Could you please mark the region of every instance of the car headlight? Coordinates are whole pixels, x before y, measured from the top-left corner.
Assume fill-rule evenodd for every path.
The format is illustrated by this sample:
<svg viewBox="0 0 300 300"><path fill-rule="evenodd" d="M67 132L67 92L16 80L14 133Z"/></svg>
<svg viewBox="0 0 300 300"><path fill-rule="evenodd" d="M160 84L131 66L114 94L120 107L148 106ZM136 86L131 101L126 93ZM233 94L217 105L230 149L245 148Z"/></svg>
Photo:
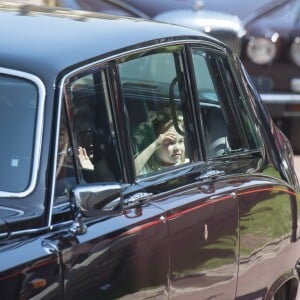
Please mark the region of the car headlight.
<svg viewBox="0 0 300 300"><path fill-rule="evenodd" d="M293 61L296 65L300 66L300 39L298 36L297 39L296 37L291 45L290 52L291 57Z"/></svg>
<svg viewBox="0 0 300 300"><path fill-rule="evenodd" d="M275 57L277 52L276 42L275 40L275 43L273 38L269 39L264 37L251 37L248 43L246 51L249 58L249 59L255 63L260 65L265 64L272 62Z"/></svg>

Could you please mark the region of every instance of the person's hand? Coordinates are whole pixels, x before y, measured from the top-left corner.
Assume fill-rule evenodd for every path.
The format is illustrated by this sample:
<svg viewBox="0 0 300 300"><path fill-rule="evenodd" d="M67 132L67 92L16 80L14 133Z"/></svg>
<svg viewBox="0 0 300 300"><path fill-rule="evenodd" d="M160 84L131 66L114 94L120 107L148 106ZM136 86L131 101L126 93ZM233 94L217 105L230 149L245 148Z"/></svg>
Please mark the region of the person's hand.
<svg viewBox="0 0 300 300"><path fill-rule="evenodd" d="M171 143L175 143L177 138L175 133L171 132L167 132L163 134L161 134L159 135L156 141L156 150L163 146L164 145Z"/></svg>
<svg viewBox="0 0 300 300"><path fill-rule="evenodd" d="M94 168L94 167L87 153L85 148L79 146L78 149L78 156L81 168L86 169L93 170Z"/></svg>

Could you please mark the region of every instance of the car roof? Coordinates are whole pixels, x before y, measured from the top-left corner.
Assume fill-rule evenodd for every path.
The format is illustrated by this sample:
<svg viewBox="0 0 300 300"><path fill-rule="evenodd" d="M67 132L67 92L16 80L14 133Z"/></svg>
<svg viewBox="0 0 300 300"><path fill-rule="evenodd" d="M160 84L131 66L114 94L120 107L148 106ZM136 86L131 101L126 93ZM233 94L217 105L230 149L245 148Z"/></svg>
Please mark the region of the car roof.
<svg viewBox="0 0 300 300"><path fill-rule="evenodd" d="M173 39L188 38L199 38L212 39L197 31L184 27L155 22L147 20L128 18L89 12L39 6L26 5L18 3L5 5L0 1L0 18L2 24L1 28L0 51L0 67L10 68L32 73L42 78L47 74L49 78L51 71L55 77L61 70L88 60L92 58L98 58L107 53L112 53L117 49L125 49L130 46L140 44L150 40L166 41L169 37Z"/></svg>

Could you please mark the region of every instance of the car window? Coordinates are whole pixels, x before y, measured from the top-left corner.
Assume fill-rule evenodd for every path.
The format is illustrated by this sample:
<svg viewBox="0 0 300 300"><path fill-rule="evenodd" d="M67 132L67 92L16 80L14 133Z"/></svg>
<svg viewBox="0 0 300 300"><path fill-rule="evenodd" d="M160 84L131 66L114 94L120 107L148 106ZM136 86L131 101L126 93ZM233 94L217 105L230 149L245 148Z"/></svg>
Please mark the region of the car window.
<svg viewBox="0 0 300 300"><path fill-rule="evenodd" d="M110 113L108 88L105 72L97 68L93 68L79 74L74 75L66 81L64 94L68 110L68 114L70 121L70 127L73 138L73 152L79 173L81 181L93 183L94 182L100 182L117 181L121 180L121 174L119 160L117 153L117 144L112 118Z"/></svg>
<svg viewBox="0 0 300 300"><path fill-rule="evenodd" d="M245 139L243 139L243 148L251 150L260 149L260 144L255 125L249 109L247 103L245 96L240 90L234 78L231 67L228 60L221 57L218 58L218 64L221 71L222 69L223 78L222 82L224 87L226 91L226 97L230 103L233 103L233 107L235 105L237 110L236 113L236 122L242 126L239 126L240 130L239 134L243 133Z"/></svg>
<svg viewBox="0 0 300 300"><path fill-rule="evenodd" d="M197 89L198 109L202 122L205 141L205 147L208 158L218 157L230 154L239 151L245 151L245 149L252 149L257 147L257 139L255 138L254 127L244 102L243 98L235 84L233 76L230 72L230 67L225 57L194 48L192 51L192 57ZM235 105L238 104L239 111Z"/></svg>
<svg viewBox="0 0 300 300"><path fill-rule="evenodd" d="M0 77L0 133L1 147L0 151L1 157L0 190L8 192L21 192L27 189L30 182L31 170L33 163L33 157L35 134L36 122L38 106L38 91L36 85L27 80L2 74Z"/></svg>
<svg viewBox="0 0 300 300"><path fill-rule="evenodd" d="M133 149L136 175L141 176L151 174L189 162L187 144L185 133L187 118L184 114L184 100L185 96L184 89L181 85L181 65L180 49L173 49L171 48L138 55L119 62L118 67L121 85L122 96L126 106L129 120L129 127L132 149Z"/></svg>
<svg viewBox="0 0 300 300"><path fill-rule="evenodd" d="M59 135L57 155L56 157L57 161L57 165L55 177L56 178L55 193L55 198L56 204L68 199L69 192L75 185L77 183L76 178L76 174L74 162L73 157L73 152L71 146L71 142L64 106L61 108L61 113L59 129Z"/></svg>

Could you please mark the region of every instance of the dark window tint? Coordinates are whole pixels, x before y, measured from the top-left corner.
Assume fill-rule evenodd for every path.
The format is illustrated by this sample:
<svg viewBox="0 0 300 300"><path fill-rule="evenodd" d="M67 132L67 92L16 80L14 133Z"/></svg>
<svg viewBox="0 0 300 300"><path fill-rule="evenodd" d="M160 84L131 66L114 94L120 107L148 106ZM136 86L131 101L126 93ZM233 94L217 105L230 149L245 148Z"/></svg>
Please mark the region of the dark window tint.
<svg viewBox="0 0 300 300"><path fill-rule="evenodd" d="M0 139L1 143L0 152L0 164L1 168L0 177L0 190L8 192L20 192L25 190L29 185L33 160L34 143L36 120L38 101L38 93L37 88L34 84L27 80L4 75L0 75Z"/></svg>
<svg viewBox="0 0 300 300"><path fill-rule="evenodd" d="M253 118L250 113L246 102L245 97L240 91L237 85L232 72L231 73L231 68L228 60L219 57L218 62L219 66L222 71L223 77L222 81L226 90L226 95L228 100L231 101L237 110L236 115L238 121L241 125L239 127L245 136L246 141L244 141L244 148L251 149L257 149L260 147L258 137L257 137L255 125L252 119Z"/></svg>
<svg viewBox="0 0 300 300"><path fill-rule="evenodd" d="M197 91L197 104L201 117L203 128L205 141L205 145L208 158L218 157L249 149L256 148L253 123L252 124L243 101L243 98L235 84L234 79L230 71L230 67L225 57L215 53L211 53L196 49L192 49L192 55Z"/></svg>
<svg viewBox="0 0 300 300"><path fill-rule="evenodd" d="M93 182L116 181L121 179L120 166L116 147L117 143L112 119L109 107L109 97L105 73L99 69L87 70L84 74L78 74L70 79L65 89L71 125L71 129L74 139L74 151L80 173L84 181L89 182Z"/></svg>
<svg viewBox="0 0 300 300"><path fill-rule="evenodd" d="M136 172L137 175L145 175L149 174L180 165L189 161L188 155L187 142L185 131L187 121L184 112L184 101L185 95L181 77L182 69L182 58L180 54L180 49L174 49L170 48L143 54L125 61L119 62L118 66L121 83L123 99L127 109L129 121L129 128L134 156Z"/></svg>

